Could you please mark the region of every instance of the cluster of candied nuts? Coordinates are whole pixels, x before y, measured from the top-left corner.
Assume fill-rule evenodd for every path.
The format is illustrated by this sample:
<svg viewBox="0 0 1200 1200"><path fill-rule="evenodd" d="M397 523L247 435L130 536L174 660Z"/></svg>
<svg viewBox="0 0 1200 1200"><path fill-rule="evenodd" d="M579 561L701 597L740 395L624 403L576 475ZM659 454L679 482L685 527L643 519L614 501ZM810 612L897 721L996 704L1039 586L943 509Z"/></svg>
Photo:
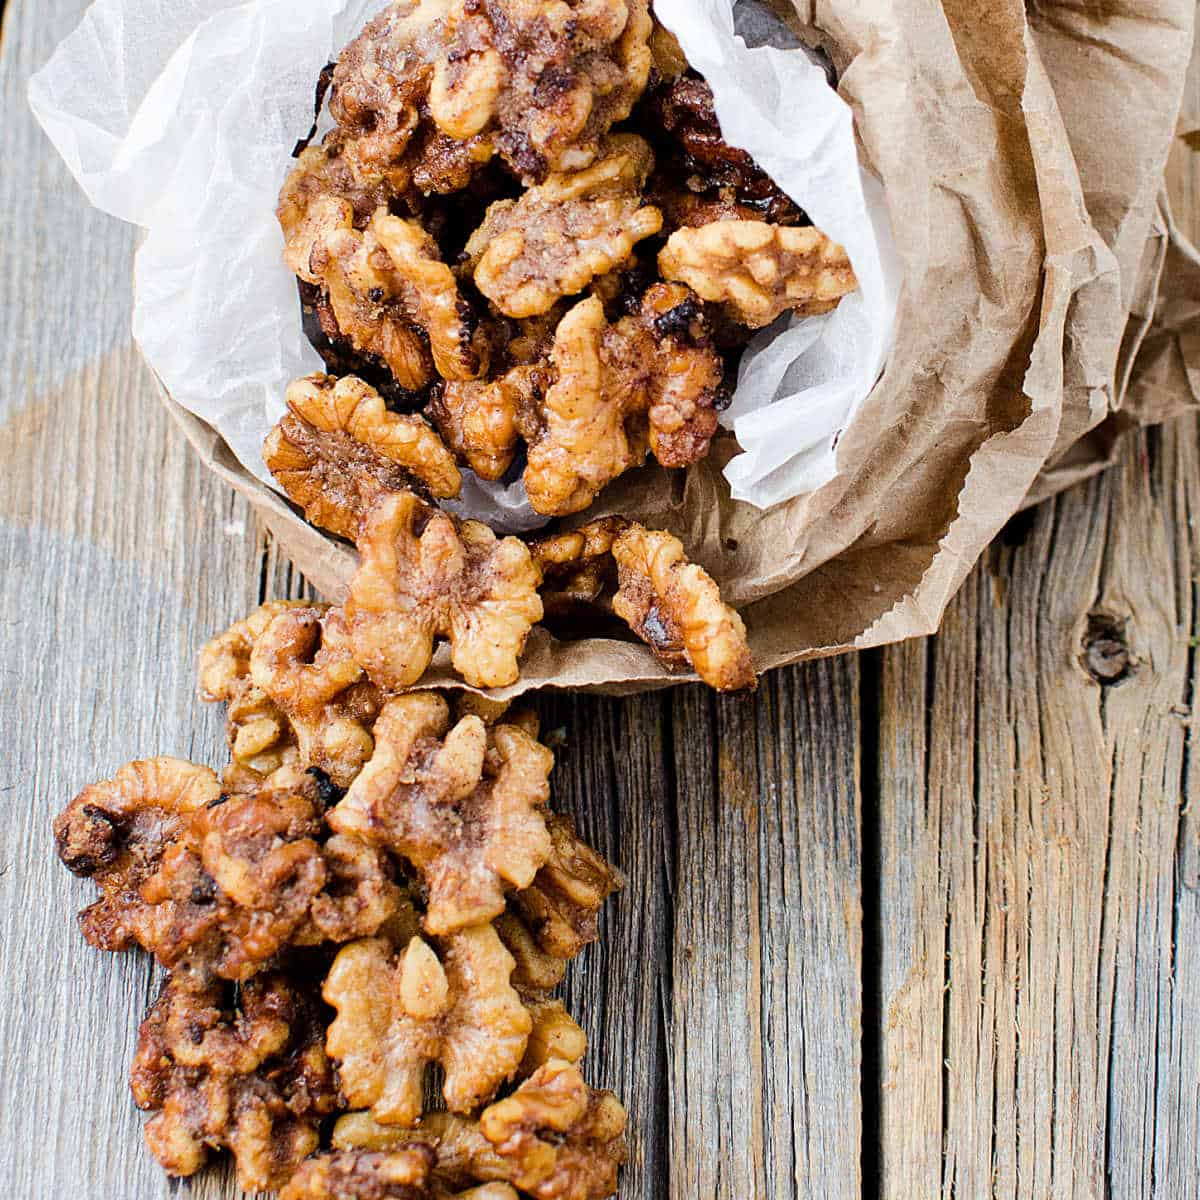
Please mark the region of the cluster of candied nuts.
<svg viewBox="0 0 1200 1200"><path fill-rule="evenodd" d="M600 1200L615 1193L618 1168L626 1156L624 1110L613 1094L588 1087L579 1069L587 1038L553 993L571 960L596 936L602 903L623 883L619 872L579 838L570 819L548 810L553 753L538 740L537 717L473 695L389 694L367 679L347 648L352 635L340 610L300 603L269 603L204 646L200 662L202 696L225 702L231 762L222 779L206 767L167 757L132 763L81 792L54 822L57 853L72 873L92 879L101 896L80 914L81 932L94 947L115 951L141 945L170 973L140 1028L130 1084L137 1105L153 1114L144 1131L148 1148L170 1175L191 1176L214 1150L229 1150L244 1190L280 1190L285 1200L518 1200ZM436 1082L444 1109L429 1100Z"/></svg>
<svg viewBox="0 0 1200 1200"><path fill-rule="evenodd" d="M723 140L711 92L643 0L396 0L343 52L328 81L333 129L319 145L305 145L281 192L278 210L286 251L331 375L301 379L288 391L288 412L268 437L263 456L278 482L314 525L358 544L362 564L345 611L349 639L371 683L386 690L412 685L424 672L436 637L450 640L455 669L476 687L511 685L526 635L551 604L556 617L614 616L625 621L672 667L692 667L717 687L746 687L754 681L741 623L665 534L633 530L611 554L606 550L572 566L556 533L532 547L442 514L436 503L459 495L464 469L488 481L521 479L531 508L551 520L579 514L616 478L652 458L665 468L685 468L708 455L738 350L782 313L825 313L857 285L848 260L746 154ZM589 586L621 575L623 598ZM548 592L538 568L543 560L555 570ZM573 585L585 577L584 598L577 606Z"/></svg>

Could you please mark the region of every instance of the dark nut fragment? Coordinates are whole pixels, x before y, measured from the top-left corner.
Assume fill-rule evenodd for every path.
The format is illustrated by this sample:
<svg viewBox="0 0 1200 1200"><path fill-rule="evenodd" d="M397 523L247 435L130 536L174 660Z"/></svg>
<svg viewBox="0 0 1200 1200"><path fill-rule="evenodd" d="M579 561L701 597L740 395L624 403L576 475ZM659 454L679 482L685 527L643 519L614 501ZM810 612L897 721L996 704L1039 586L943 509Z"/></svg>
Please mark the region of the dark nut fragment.
<svg viewBox="0 0 1200 1200"><path fill-rule="evenodd" d="M737 612L723 603L716 583L703 569L687 561L680 541L668 533L632 525L614 542L613 553L617 563L620 586L613 603L614 611L647 643L663 663L675 669L691 665L705 682L719 691L735 691L755 687L756 677L743 623Z"/></svg>
<svg viewBox="0 0 1200 1200"><path fill-rule="evenodd" d="M759 221L723 220L699 227L681 229L673 233L659 256L659 266L664 278L685 283L706 301L722 304L734 320L753 329L766 327L787 310L803 316L830 312L844 296L858 287L846 251L813 227L800 228L770 225Z"/></svg>
<svg viewBox="0 0 1200 1200"><path fill-rule="evenodd" d="M489 920L505 909L505 887L528 888L553 848L545 816L553 754L520 728L502 723L488 728L478 716L465 716L451 728L447 703L434 693L418 693L389 699L376 724L376 753L328 819L334 829L381 845L410 861L428 890L427 931L441 935Z"/></svg>
<svg viewBox="0 0 1200 1200"><path fill-rule="evenodd" d="M418 415L391 413L376 390L353 376L340 379L318 374L294 381L287 390L288 412L269 433L263 448L264 462L291 500L302 507L310 523L353 541L361 518L380 494L411 490L415 479L435 497L455 497L461 488L461 477L452 455L434 429Z"/></svg>
<svg viewBox="0 0 1200 1200"><path fill-rule="evenodd" d="M615 591L616 568L612 553L613 542L629 524L623 517L609 517L590 522L573 530L538 539L530 542L530 550L543 576L542 597L547 615L566 616L598 602L606 591Z"/></svg>
<svg viewBox="0 0 1200 1200"><path fill-rule="evenodd" d="M536 591L541 579L525 545L514 537L499 539L484 525L432 510L411 494L383 496L364 521L358 544L360 564L350 584L350 596L345 607L355 658L379 687L392 692L418 682L431 661L435 636L449 639L453 666L472 687L501 687L514 683L519 675L518 661L531 628L544 614Z"/></svg>
<svg viewBox="0 0 1200 1200"><path fill-rule="evenodd" d="M348 787L372 752L373 742L370 731L382 701L377 688L366 679L352 651L351 640L342 611L319 605L289 609L275 616L256 641L250 659L253 685L266 695L287 718L298 740L300 764L321 769L337 787Z"/></svg>
<svg viewBox="0 0 1200 1200"><path fill-rule="evenodd" d="M220 800L221 786L213 771L179 759L163 757L126 764L111 780L86 787L53 822L58 857L74 874L94 880L103 897L79 914L81 929L88 942L101 950L120 951L136 943L152 949L161 937L161 915L142 896L142 887L158 868L164 853L180 835L188 816Z"/></svg>
<svg viewBox="0 0 1200 1200"><path fill-rule="evenodd" d="M512 1183L537 1200L601 1200L616 1193L618 1168L629 1156L624 1136L626 1112L613 1093L588 1088L576 1066L561 1060L552 1060L539 1069L510 1096L491 1105L480 1115L479 1128L499 1156L513 1166Z"/></svg>
<svg viewBox="0 0 1200 1200"><path fill-rule="evenodd" d="M532 1021L509 981L514 962L491 927L483 924L429 943L416 936L396 955L389 940L376 938L353 943L340 951L323 989L326 1001L339 1011L326 1040L329 1054L338 1061L341 1090L351 1105L370 1108L372 1116L381 1123L411 1127L421 1115L423 1082L428 1064L440 1063L446 1074L442 1093L451 1112L470 1112L489 1099L522 1063Z"/></svg>
<svg viewBox="0 0 1200 1200"><path fill-rule="evenodd" d="M228 1148L235 1156L239 1186L250 1192L281 1188L303 1159L318 1147L318 1122L337 1107L332 1070L323 1050L324 1032L315 1000L281 974L258 978L241 987L236 1004L229 1004L220 984L195 992L170 979L142 1024L130 1083L138 1107L157 1112L145 1128L146 1145L171 1175L192 1175L202 1166L210 1149Z"/></svg>
<svg viewBox="0 0 1200 1200"><path fill-rule="evenodd" d="M542 184L525 192L518 200L499 201L490 207L484 222L466 245L466 254L477 288L503 313L516 319L547 313L561 297L577 295L594 279L609 273L628 260L638 242L659 232L662 226L662 213L642 201L642 190L654 163L648 143L631 134L613 136L605 145L602 158L584 170L550 175Z"/></svg>

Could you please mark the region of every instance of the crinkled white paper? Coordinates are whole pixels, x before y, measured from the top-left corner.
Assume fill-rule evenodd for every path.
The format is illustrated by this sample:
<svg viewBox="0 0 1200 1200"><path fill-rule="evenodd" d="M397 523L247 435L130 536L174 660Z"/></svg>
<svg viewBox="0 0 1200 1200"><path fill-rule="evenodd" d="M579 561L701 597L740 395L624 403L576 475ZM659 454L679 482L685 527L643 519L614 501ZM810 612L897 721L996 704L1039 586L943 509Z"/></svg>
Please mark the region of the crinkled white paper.
<svg viewBox="0 0 1200 1200"><path fill-rule="evenodd" d="M270 483L260 455L261 440L282 411L287 382L322 365L301 331L295 282L282 261L283 240L273 212L294 144L312 123L315 82L321 70L384 4L378 0L98 0L30 84L30 105L93 204L147 230L135 266L134 333L148 361L177 401L216 428L246 467ZM712 86L723 131L730 142L749 151L827 234L847 247L861 287L832 314L761 335L744 359L736 396L725 417L745 451L726 470L735 496L764 507L811 490L833 476L835 437L875 382L890 343L897 289L885 270L890 242L882 200L858 164L850 112L805 51L776 47L795 43L777 21L769 33L776 46L750 49L734 32L733 0L656 0L656 11ZM540 524L518 484L508 489L469 478L460 509L516 531Z"/></svg>

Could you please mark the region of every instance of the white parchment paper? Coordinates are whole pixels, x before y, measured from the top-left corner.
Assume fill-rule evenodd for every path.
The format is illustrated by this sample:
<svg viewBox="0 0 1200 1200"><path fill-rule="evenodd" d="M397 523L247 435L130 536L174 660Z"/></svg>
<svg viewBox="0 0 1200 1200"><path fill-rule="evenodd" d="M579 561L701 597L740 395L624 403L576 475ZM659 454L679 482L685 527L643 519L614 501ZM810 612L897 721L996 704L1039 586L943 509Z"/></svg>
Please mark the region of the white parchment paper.
<svg viewBox="0 0 1200 1200"><path fill-rule="evenodd" d="M321 70L384 4L379 0L97 0L29 86L33 111L94 205L147 231L135 263L134 336L175 400L217 429L243 465L270 483L260 452L262 439L283 410L283 394L290 380L323 366L302 333L295 282L283 263L283 238L273 213L295 142L311 126L315 82ZM887 219L878 187L859 167L850 110L830 87L823 68L795 44L785 27L750 0L737 4L737 23L754 47L735 34L734 0L655 0L656 13L678 36L690 61L709 81L725 138L749 152L830 237L846 246L861 287L829 315L764 330L745 355L733 403L724 416L744 451L726 469L734 496L764 508L816 488L835 474L835 440L877 379L890 343L898 291ZM486 484L468 475L459 509L515 532L543 523L529 507L522 487Z"/></svg>

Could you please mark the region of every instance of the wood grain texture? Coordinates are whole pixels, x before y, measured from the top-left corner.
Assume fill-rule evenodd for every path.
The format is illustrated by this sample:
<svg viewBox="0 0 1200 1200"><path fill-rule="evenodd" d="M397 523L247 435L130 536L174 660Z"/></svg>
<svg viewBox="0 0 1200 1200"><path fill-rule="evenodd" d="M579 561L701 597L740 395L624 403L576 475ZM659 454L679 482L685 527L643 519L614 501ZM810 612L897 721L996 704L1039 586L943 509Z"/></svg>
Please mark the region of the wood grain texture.
<svg viewBox="0 0 1200 1200"><path fill-rule="evenodd" d="M549 693L536 701L546 729L563 729L554 800L629 877L604 917L603 938L574 965L564 992L590 1035L589 1074L624 1097L631 1113L633 1156L621 1189L626 1200L1102 1196L1200 1200L1200 840L1195 638L1200 631L1200 459L1194 422L1130 440L1119 468L1020 521L971 577L938 639L774 674L751 701L717 699L698 687L620 701ZM144 1150L125 1078L137 1023L157 981L144 956L103 956L84 946L71 917L90 892L54 861L48 822L78 788L131 758L167 751L220 762L219 715L196 701L191 666L197 644L268 596L300 595L304 587L236 499L199 468L163 413L128 337L130 230L90 210L26 112L25 81L82 13L85 0L0 0L1 161L22 168L0 172L0 597L3 754L0 766L0 1020L6 1095L0 1103L0 1177L21 1200L239 1196L227 1168L209 1169L184 1188L166 1181ZM1133 664L1122 682L1102 686L1079 664L1090 631L1127 641ZM1170 179L1195 228L1196 166L1180 155Z"/></svg>

